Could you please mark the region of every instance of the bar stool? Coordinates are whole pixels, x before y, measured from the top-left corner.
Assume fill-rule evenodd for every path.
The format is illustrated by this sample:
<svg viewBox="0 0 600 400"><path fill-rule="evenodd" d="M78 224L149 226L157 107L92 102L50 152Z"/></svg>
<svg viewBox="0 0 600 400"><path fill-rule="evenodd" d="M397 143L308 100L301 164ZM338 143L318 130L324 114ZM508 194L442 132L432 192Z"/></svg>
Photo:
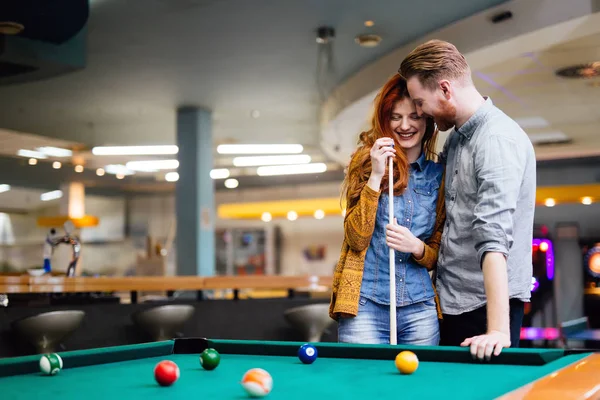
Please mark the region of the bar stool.
<svg viewBox="0 0 600 400"><path fill-rule="evenodd" d="M169 304L169 305L156 306L146 310L136 312L132 315L132 319L135 325L143 331L152 337L153 341L158 341L169 340L177 336L177 333L181 331L186 321L190 319L194 312L194 307L190 305Z"/></svg>
<svg viewBox="0 0 600 400"><path fill-rule="evenodd" d="M12 323L12 327L20 337L24 338L35 347L38 354L49 353L55 352L58 345L76 330L78 329L85 315L85 311L75 310L61 310L57 311L47 312L17 320Z"/></svg>
<svg viewBox="0 0 600 400"><path fill-rule="evenodd" d="M284 316L287 322L302 333L305 341L310 342L319 342L325 330L331 326L335 321L330 318L329 313L329 304L311 304L288 309L284 312Z"/></svg>

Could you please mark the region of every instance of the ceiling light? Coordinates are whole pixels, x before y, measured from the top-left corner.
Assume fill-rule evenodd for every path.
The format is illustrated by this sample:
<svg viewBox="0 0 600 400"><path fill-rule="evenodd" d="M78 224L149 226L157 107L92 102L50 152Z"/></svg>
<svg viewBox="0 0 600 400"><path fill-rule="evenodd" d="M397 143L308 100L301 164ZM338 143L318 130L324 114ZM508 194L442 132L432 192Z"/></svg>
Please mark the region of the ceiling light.
<svg viewBox="0 0 600 400"><path fill-rule="evenodd" d="M179 165L179 161L175 159L170 159L168 160L158 160L136 161L131 161L126 163L126 168L133 171L150 172L155 172L159 170L164 170L177 169Z"/></svg>
<svg viewBox="0 0 600 400"><path fill-rule="evenodd" d="M543 118L539 117L535 116L537 117L531 117L519 118L515 119L515 121L522 129L541 128L547 127L549 126L549 122Z"/></svg>
<svg viewBox="0 0 600 400"><path fill-rule="evenodd" d="M104 176L105 174L105 170L102 168L98 168L96 171L97 176Z"/></svg>
<svg viewBox="0 0 600 400"><path fill-rule="evenodd" d="M106 173L117 175L118 174L128 175L132 175L135 173L126 167L126 166L118 164L112 164L110 165L106 165L104 169L105 169Z"/></svg>
<svg viewBox="0 0 600 400"><path fill-rule="evenodd" d="M179 180L179 174L176 172L170 172L166 174L165 175L165 180L169 182L175 182Z"/></svg>
<svg viewBox="0 0 600 400"><path fill-rule="evenodd" d="M319 209L320 210L316 210L314 214L315 219L319 219L319 220L324 218L325 214L325 212L324 211Z"/></svg>
<svg viewBox="0 0 600 400"><path fill-rule="evenodd" d="M307 164L311 162L311 157L308 155L279 155L275 156L255 156L235 157L233 160L233 165L237 167L244 167L268 165L276 165L299 164Z"/></svg>
<svg viewBox="0 0 600 400"><path fill-rule="evenodd" d="M295 221L298 217L298 214L294 211L289 211L287 214L287 219L291 221Z"/></svg>
<svg viewBox="0 0 600 400"><path fill-rule="evenodd" d="M36 165L38 161L36 161L38 160L34 158L31 158L28 160L28 164L31 165Z"/></svg>
<svg viewBox="0 0 600 400"><path fill-rule="evenodd" d="M257 175L262 176L288 175L299 174L321 173L327 170L326 164L322 163L312 163L314 164L292 165L285 165L269 166L257 167Z"/></svg>
<svg viewBox="0 0 600 400"><path fill-rule="evenodd" d="M225 179L229 177L231 172L227 169L223 168L221 169L214 169L210 171L210 177L213 179Z"/></svg>
<svg viewBox="0 0 600 400"><path fill-rule="evenodd" d="M217 152L220 154L298 154L303 152L303 146L299 144L225 144L217 146Z"/></svg>
<svg viewBox="0 0 600 400"><path fill-rule="evenodd" d="M11 189L10 185L6 184L0 184L0 193L6 192L10 190Z"/></svg>
<svg viewBox="0 0 600 400"><path fill-rule="evenodd" d="M25 26L21 24L13 21L0 21L0 34L5 35L17 35L23 31Z"/></svg>
<svg viewBox="0 0 600 400"><path fill-rule="evenodd" d="M60 169L62 165L59 161L54 161L52 165L53 168L56 169Z"/></svg>
<svg viewBox="0 0 600 400"><path fill-rule="evenodd" d="M174 145L158 145L156 146L100 146L92 148L92 153L95 155L170 155L178 153L178 146Z"/></svg>
<svg viewBox="0 0 600 400"><path fill-rule="evenodd" d="M116 178L120 180L123 179L124 179L125 175L121 173L117 173L116 176Z"/></svg>
<svg viewBox="0 0 600 400"><path fill-rule="evenodd" d="M552 207L556 205L556 203L555 199L551 198L549 198L545 200L544 204L548 207Z"/></svg>
<svg viewBox="0 0 600 400"><path fill-rule="evenodd" d="M529 133L528 135L531 141L534 145L551 144L561 143L565 143L570 141L570 139L567 135L562 132L556 131L558 132Z"/></svg>
<svg viewBox="0 0 600 400"><path fill-rule="evenodd" d="M61 198L63 195L62 191L60 190L56 190L54 191L48 192L41 194L40 198L42 202L43 201L49 201Z"/></svg>
<svg viewBox="0 0 600 400"><path fill-rule="evenodd" d="M238 187L239 185L239 183L237 179L234 179L233 178L225 180L224 184L226 188L233 189Z"/></svg>
<svg viewBox="0 0 600 400"><path fill-rule="evenodd" d="M595 62L575 65L562 68L556 71L556 75L561 77L572 78L583 78L585 79L600 76L600 60Z"/></svg>
<svg viewBox="0 0 600 400"><path fill-rule="evenodd" d="M265 222L268 222L272 220L272 215L268 212L264 212L261 217L261 220Z"/></svg>
<svg viewBox="0 0 600 400"><path fill-rule="evenodd" d="M593 203L593 199L590 197L586 196L581 199L581 203L584 205L591 205Z"/></svg>
<svg viewBox="0 0 600 400"><path fill-rule="evenodd" d="M364 26L369 27L375 26L374 25L374 21L370 20L368 20L364 22Z"/></svg>
<svg viewBox="0 0 600 400"><path fill-rule="evenodd" d="M381 36L373 34L362 34L357 36L356 35L355 42L358 44L362 47L365 47L370 48L378 46L382 39Z"/></svg>
<svg viewBox="0 0 600 400"><path fill-rule="evenodd" d="M84 171L84 167L81 165L76 165L74 169L76 173L82 173Z"/></svg>
<svg viewBox="0 0 600 400"><path fill-rule="evenodd" d="M46 159L47 157L46 155L40 152L36 151L28 150L24 149L20 149L17 153L18 156L40 159Z"/></svg>
<svg viewBox="0 0 600 400"><path fill-rule="evenodd" d="M36 150L50 157L56 157L60 158L65 157L71 157L72 155L72 151L67 149L60 148L47 146L48 147L40 147L36 148Z"/></svg>

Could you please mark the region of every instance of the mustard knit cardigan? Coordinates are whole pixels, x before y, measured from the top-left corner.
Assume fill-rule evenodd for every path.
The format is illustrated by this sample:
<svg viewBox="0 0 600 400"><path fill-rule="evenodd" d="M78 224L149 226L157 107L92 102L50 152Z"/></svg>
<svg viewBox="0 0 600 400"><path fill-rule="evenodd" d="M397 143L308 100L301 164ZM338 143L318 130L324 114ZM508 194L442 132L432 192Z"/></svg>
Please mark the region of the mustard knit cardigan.
<svg viewBox="0 0 600 400"><path fill-rule="evenodd" d="M366 253L369 246L374 229L378 202L381 192L375 191L365 184L357 203L347 208L344 220L344 229L345 235L339 260L335 268L333 278L332 293L329 310L329 314L332 319L337 320L341 317L353 317L357 315ZM414 260L430 271L436 268L439 248L446 216L445 212L444 191L444 176L441 182L436 209L436 220L432 236L425 242L423 258ZM435 285L432 285L436 293L435 298L438 314L438 318L442 318L441 310Z"/></svg>

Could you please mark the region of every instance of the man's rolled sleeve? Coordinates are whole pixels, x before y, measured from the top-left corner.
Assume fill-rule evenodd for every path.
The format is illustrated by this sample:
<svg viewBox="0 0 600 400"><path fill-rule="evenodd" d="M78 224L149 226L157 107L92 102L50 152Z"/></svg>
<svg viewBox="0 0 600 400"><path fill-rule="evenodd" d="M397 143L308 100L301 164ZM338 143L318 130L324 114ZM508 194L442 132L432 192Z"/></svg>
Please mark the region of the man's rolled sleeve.
<svg viewBox="0 0 600 400"><path fill-rule="evenodd" d="M478 185L477 200L474 212L475 217L472 224L473 235L478 262L481 268L485 252L498 252L507 257L513 242L513 215L516 207L525 167L525 161L515 141L504 136L492 134L482 139L482 143L478 147L474 157L476 177Z"/></svg>

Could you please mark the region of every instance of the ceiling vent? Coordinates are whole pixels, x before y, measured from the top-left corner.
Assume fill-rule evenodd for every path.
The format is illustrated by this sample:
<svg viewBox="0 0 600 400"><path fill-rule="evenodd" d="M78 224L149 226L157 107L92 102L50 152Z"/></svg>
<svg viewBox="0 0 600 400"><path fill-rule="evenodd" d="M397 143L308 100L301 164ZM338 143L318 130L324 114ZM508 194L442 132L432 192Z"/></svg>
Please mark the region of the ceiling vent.
<svg viewBox="0 0 600 400"><path fill-rule="evenodd" d="M600 60L595 62L575 65L562 68L556 71L556 75L561 77L582 79L586 79L596 77L600 77Z"/></svg>

